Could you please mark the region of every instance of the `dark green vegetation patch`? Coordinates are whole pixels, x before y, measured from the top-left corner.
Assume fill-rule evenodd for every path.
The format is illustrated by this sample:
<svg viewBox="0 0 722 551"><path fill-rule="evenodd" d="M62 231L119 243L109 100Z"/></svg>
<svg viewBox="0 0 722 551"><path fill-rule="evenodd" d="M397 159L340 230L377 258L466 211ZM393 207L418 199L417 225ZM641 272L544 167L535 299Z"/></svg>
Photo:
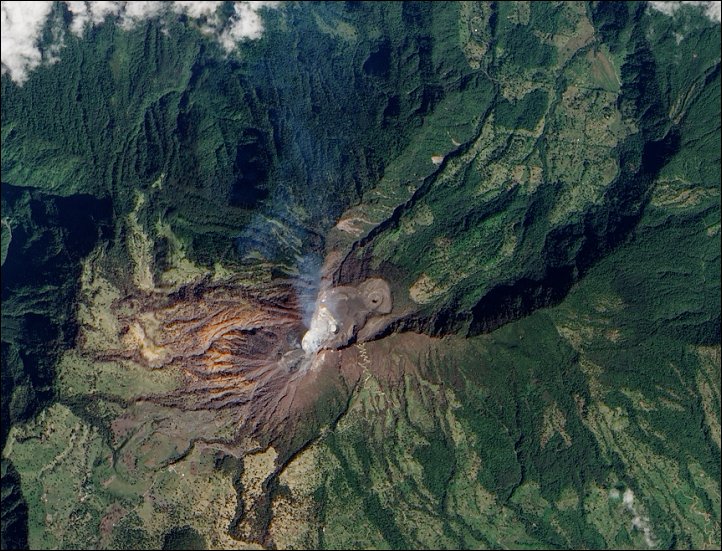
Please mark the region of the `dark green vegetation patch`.
<svg viewBox="0 0 722 551"><path fill-rule="evenodd" d="M700 8L681 8L670 18L641 3L501 2L497 3L353 2L286 5L263 14L265 34L229 55L180 16L139 23L132 31L109 23L91 29L83 40L68 32L57 63L39 67L22 87L2 77L2 445L2 547L83 545L92 537L115 548L205 549L216 525L178 516L181 508L162 500L147 507L170 524L152 527L139 512L145 490L112 477L148 458L128 458L114 436L129 404L88 393L69 394L56 377L60 357L77 348L82 263L95 251L116 299L139 294L136 267L148 268L146 295L165 293L166 274L187 266L201 287L222 273L238 274L255 261L269 277L314 279L329 249L340 256L335 285L380 275L391 283L395 307L393 323L372 343L398 372L377 381L358 363L319 383L301 425L279 443L263 433L254 445L280 447L254 511L246 503L209 505L227 513L232 537L245 534L235 523L251 515L257 543L324 548L493 548L720 547L720 27L703 16ZM81 478L78 489L103 496L76 502L85 519L64 540L56 538L44 508L65 509L38 489L68 473ZM229 493L242 495L240 460L219 460L213 475L227 480ZM180 494L175 466L191 455L168 444L173 453L157 474ZM55 422L44 417L52 408L60 423L43 437L23 434ZM284 482L282 471L302 464L301 475ZM58 433L83 442L63 451ZM358 371L364 376L349 386L346 373ZM69 20L67 6L58 4L55 12ZM424 343L409 353L408 337Z"/></svg>

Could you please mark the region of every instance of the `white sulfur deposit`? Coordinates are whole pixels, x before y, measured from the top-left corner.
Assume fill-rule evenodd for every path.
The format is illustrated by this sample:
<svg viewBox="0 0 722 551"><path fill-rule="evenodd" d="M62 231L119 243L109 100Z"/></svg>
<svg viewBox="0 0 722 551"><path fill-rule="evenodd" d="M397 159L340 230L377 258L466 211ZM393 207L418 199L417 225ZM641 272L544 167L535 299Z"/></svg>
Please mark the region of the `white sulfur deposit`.
<svg viewBox="0 0 722 551"><path fill-rule="evenodd" d="M321 304L315 313L308 331L304 336L302 340L302 347L305 352L310 353L315 353L328 341L335 336L338 331L338 323L329 310L325 305Z"/></svg>

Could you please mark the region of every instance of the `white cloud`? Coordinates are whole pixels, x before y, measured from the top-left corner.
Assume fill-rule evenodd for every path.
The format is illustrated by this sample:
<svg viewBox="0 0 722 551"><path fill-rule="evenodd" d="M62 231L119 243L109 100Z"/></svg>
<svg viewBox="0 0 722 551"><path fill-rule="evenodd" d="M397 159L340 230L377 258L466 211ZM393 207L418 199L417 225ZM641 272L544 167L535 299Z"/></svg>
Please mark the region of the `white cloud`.
<svg viewBox="0 0 722 551"><path fill-rule="evenodd" d="M218 1L173 1L173 10L179 13L184 13L190 17L194 18L209 17L213 16L222 2Z"/></svg>
<svg viewBox="0 0 722 551"><path fill-rule="evenodd" d="M262 8L276 8L280 2L234 2L234 15L224 22L220 20L218 9L223 2L215 1L178 1L172 2L140 1L66 1L66 6L71 15L70 31L81 38L88 26L101 24L110 16L119 16L121 26L127 30L140 21L160 16L168 12L184 14L193 19L202 20L201 28L204 32L215 36L226 52L231 52L239 41L257 39L263 34L263 24L260 12ZM57 60L57 54L63 44L63 34L59 28L53 28L53 42L47 46L47 54L44 60L39 44L41 35L53 6L53 1L2 1L2 61L2 74L7 73L13 81L21 85L28 77L29 73L43 62Z"/></svg>
<svg viewBox="0 0 722 551"><path fill-rule="evenodd" d="M2 1L0 8L0 38L1 68L3 74L7 73L16 83L23 83L27 78L28 72L42 63L42 55L38 45L41 33L52 8L52 2L46 1L26 1L8 2Z"/></svg>
<svg viewBox="0 0 722 551"><path fill-rule="evenodd" d="M633 491L629 488L624 491L623 498L623 503L625 507L632 515L632 526L633 528L642 532L645 542L648 547L655 547L657 543L653 532L651 526L649 518L638 513L637 509L634 504L635 498Z"/></svg>
<svg viewBox="0 0 722 551"><path fill-rule="evenodd" d="M122 24L125 28L129 28L139 21L155 17L159 15L166 6L162 3L157 1L128 1L124 3L121 19Z"/></svg>
<svg viewBox="0 0 722 551"><path fill-rule="evenodd" d="M122 2L110 1L93 1L91 2L86 2L91 15L92 23L97 25L103 22L106 17L119 14L122 8Z"/></svg>
<svg viewBox="0 0 722 551"><path fill-rule="evenodd" d="M86 25L90 19L90 15L88 12L87 3L84 1L68 1L66 4L69 11L73 17L70 26L70 30L76 35L81 36Z"/></svg>
<svg viewBox="0 0 722 551"><path fill-rule="evenodd" d="M649 1L648 3L651 8L667 15L673 15L683 6L693 6L701 8L705 16L712 21L719 23L722 21L722 1Z"/></svg>
<svg viewBox="0 0 722 551"><path fill-rule="evenodd" d="M234 16L231 17L229 27L221 33L219 40L226 51L230 52L235 48L235 44L240 40L245 39L256 39L261 36L263 29L262 21L258 12L263 6L272 3L258 2L237 2L234 7Z"/></svg>

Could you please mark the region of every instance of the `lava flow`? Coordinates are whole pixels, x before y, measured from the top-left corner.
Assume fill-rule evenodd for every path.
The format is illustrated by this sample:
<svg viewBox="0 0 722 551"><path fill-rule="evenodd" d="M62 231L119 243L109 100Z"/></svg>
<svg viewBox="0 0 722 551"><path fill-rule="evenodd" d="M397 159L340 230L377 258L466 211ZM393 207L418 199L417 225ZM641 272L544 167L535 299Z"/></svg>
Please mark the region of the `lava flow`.
<svg viewBox="0 0 722 551"><path fill-rule="evenodd" d="M294 287L287 283L266 284L252 289L228 284L197 284L170 295L147 294L124 299L112 306L121 328L120 347L102 354L102 359L133 360L151 369L178 370L183 374L181 385L171 393L144 395L142 401L183 410L222 410L233 426L235 434L259 437L263 440L276 439L304 419L319 416L314 413L320 395L342 397L354 383L359 373L342 370L342 348L355 341L368 320L390 313L392 308L389 285L381 279L368 279L359 285L328 288L320 293L312 322L301 343L304 329Z"/></svg>

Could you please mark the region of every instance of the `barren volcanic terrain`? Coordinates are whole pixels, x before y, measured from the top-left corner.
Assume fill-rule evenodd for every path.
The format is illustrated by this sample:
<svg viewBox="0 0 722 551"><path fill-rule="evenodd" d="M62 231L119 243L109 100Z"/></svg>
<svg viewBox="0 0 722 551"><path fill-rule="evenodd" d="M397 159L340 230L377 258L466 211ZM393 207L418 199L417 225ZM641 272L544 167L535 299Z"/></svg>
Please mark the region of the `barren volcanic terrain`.
<svg viewBox="0 0 722 551"><path fill-rule="evenodd" d="M426 548L720 548L720 4L639 2L347 2L311 3L181 2L146 3L2 2L2 547L50 549Z"/></svg>

